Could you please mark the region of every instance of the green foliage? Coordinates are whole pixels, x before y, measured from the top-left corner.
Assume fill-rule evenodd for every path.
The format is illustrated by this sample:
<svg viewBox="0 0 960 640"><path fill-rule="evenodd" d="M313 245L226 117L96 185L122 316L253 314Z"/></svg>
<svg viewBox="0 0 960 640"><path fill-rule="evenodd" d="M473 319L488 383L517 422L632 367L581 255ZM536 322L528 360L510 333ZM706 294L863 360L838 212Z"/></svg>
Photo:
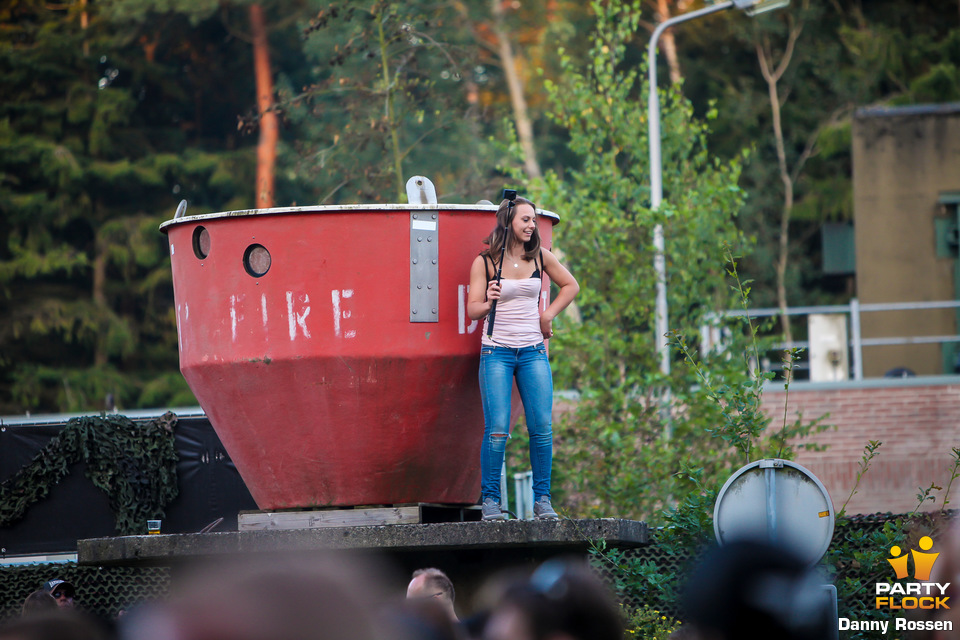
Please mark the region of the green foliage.
<svg viewBox="0 0 960 640"><path fill-rule="evenodd" d="M953 483L960 475L960 448L956 447L951 448L951 453L953 460L953 464L947 486L942 495L941 509L946 509L950 502L949 497Z"/></svg>
<svg viewBox="0 0 960 640"><path fill-rule="evenodd" d="M619 549L608 549L604 540L591 541L590 560L598 569L612 575L614 591L622 603L636 602L655 607L663 604L676 610L676 601L678 596L679 576L671 572L664 571L654 560L642 558Z"/></svg>
<svg viewBox="0 0 960 640"><path fill-rule="evenodd" d="M800 420L773 430L760 404L762 385L769 376L759 372L759 329L741 319L711 320L713 311L738 301L745 307L750 283L740 281L729 247L746 245L734 223L744 195L737 186L739 162L723 163L707 153L708 123L694 117L692 108L676 86L661 90L665 203L658 212L649 209L647 118L644 103L643 67L625 63L626 47L640 17L637 3L594 3L597 23L585 72L562 52L563 84L547 83L553 120L568 130L570 148L579 154L581 166L562 177L552 172L528 183L535 199L560 212L564 221L555 230L556 243L582 287L577 302L580 319L561 318L551 349L557 386L579 391L575 409L556 424L555 482L560 502L576 515L638 517L654 523L705 521L703 501L735 468L757 454L790 458L792 439L820 427ZM666 244L669 320L675 349L692 367L674 367L668 376L660 372L654 330L656 283L653 268L652 229L662 223ZM715 321L730 336L722 349L709 350L700 345L700 327ZM732 266L729 275L724 268L725 255ZM732 298L727 275L734 279Z"/></svg>
<svg viewBox="0 0 960 640"><path fill-rule="evenodd" d="M224 139L219 149L185 148L185 131L212 133L226 121L228 135L237 118L234 111L226 120L215 111L222 102L215 96L203 98L204 112L186 116L194 101L193 89L180 72L197 54L197 31L168 43L162 38L169 21L158 17L127 32L131 22L108 23L99 12L123 3L98 3L87 8L90 25L82 29L75 4L52 7L36 2L21 2L14 7L0 34L0 146L0 291L0 413L97 410L110 394L123 406L139 406L143 386L178 369L168 247L157 225L171 216L181 196L189 199L192 207L208 210L243 190L253 155L243 150L223 150L232 143ZM153 385L151 398L162 403L183 392L168 385ZM172 395L164 397L158 392L166 387Z"/></svg>
<svg viewBox="0 0 960 640"><path fill-rule="evenodd" d="M856 108L869 105L905 105L957 101L960 30L957 21L943 18L956 15L956 4L948 0L908 3L886 0L851 3L796 0L787 8L749 19L734 10L685 24L677 30L679 60L686 79L684 91L698 106L698 113L707 113L709 99L716 99L720 114L710 135L711 147L724 158L735 155L746 145L753 151L739 182L748 196L739 218L739 227L757 246L744 258L743 271L756 280L753 302L758 306L773 306L776 300L775 273L769 266L778 257L784 193L777 163L768 88L762 77L755 52L760 44L770 44L776 63L782 61L790 28L801 29L779 87L785 156L794 185L794 206L790 224L790 267L785 284L790 305L836 304L849 300L851 279L823 274L820 235L823 222L852 220L852 148L848 135Z"/></svg>
<svg viewBox="0 0 960 640"><path fill-rule="evenodd" d="M679 615L679 594L682 582L702 552L714 544L710 514L717 493L699 484L697 490L690 493L665 519L669 524L654 533L653 543L659 552L643 555L628 551L607 549L603 541L592 543L591 560L599 569L612 576L615 590L626 609L640 605L650 611L638 617L647 624L675 624L671 616ZM895 546L902 550L918 548L920 538L928 535L936 541L945 541L953 514L941 509L937 512L892 516L838 516L832 541L820 565L826 579L838 589L839 616L862 620L890 620L890 612L875 607L875 583L892 581L894 577L888 559L899 554L892 551ZM848 636L859 640L884 640L879 632L851 631ZM879 443L870 443L864 457L864 473L875 456ZM654 610L666 612L666 620L658 620L650 613ZM656 627L647 626L647 633L656 633ZM922 492L921 503L926 502L929 496Z"/></svg>
<svg viewBox="0 0 960 640"><path fill-rule="evenodd" d="M882 443L878 441L870 441L865 447L859 466L856 482L837 517L833 539L822 563L828 576L838 589L839 615L864 620L889 620L891 612L875 607L875 583L894 581L888 558L899 556L891 548L916 548L921 537L929 536L935 540L945 539L951 514L946 511L950 487L960 468L960 449L954 448L952 452L954 460L950 482L945 490L932 483L927 489L921 487L916 508L908 515L887 517L880 528L873 526L862 516L848 517L844 515L846 505L855 493L862 477L868 470ZM935 491L943 491L941 510L925 513L917 513L928 501L936 503ZM850 631L850 638L882 640L882 634L866 631Z"/></svg>
<svg viewBox="0 0 960 640"><path fill-rule="evenodd" d="M874 583L890 579L890 566L887 561L892 546L905 547L907 543L906 522L900 518L886 522L880 530L868 530L859 526L856 520L838 519L833 540L824 561L828 574L838 591L839 617L854 617L860 620L889 620L889 612L876 609L874 598ZM882 634L851 630L849 637L858 639L883 638Z"/></svg>
<svg viewBox="0 0 960 640"><path fill-rule="evenodd" d="M954 102L960 99L960 67L952 63L941 63L934 66L926 73L911 82L910 91L916 101L922 103Z"/></svg>
<svg viewBox="0 0 960 640"><path fill-rule="evenodd" d="M157 376L144 384L138 400L138 405L146 407L158 407L162 406L177 407L197 406L197 401L187 385L182 375L176 370Z"/></svg>
<svg viewBox="0 0 960 640"><path fill-rule="evenodd" d="M139 22L145 22L155 17L156 13L173 12L187 15L192 25L196 25L216 12L221 3L216 0L102 0L102 11L107 18L118 22L131 20Z"/></svg>
<svg viewBox="0 0 960 640"><path fill-rule="evenodd" d="M597 20L585 69L561 50L562 82L547 82L551 120L568 131L570 149L577 153L581 166L563 176L549 171L542 180L528 180L529 190L538 202L561 213L564 222L555 230L556 245L582 287L577 302L580 321L561 317L551 349L557 387L577 389L580 395L574 415L556 425L557 448L556 483L564 503L579 515L610 515L652 518L666 497L682 494L687 482L674 473L686 456L701 460L710 473L726 465L721 462L728 454L698 435L718 417L717 409L689 390L693 381L688 372L676 371L668 377L659 373L654 320L656 280L653 270L652 229L662 223L666 240L670 324L683 332L697 331L708 310L725 307L728 298L722 265L723 246L741 242L733 221L743 196L736 184L740 165L713 159L706 150L707 123L693 118L691 105L675 87L662 91L664 179L665 203L658 212L649 208L647 117L644 105L643 67L625 63L624 54L640 18L638 3L593 3Z"/></svg>
<svg viewBox="0 0 960 640"><path fill-rule="evenodd" d="M870 440L866 446L860 460L858 462L858 470L856 476L855 482L851 490L838 513L838 517L843 517L846 513L846 507L850 500L857 493L861 479L868 470L871 462L878 455L878 450L882 444L880 441Z"/></svg>
<svg viewBox="0 0 960 640"><path fill-rule="evenodd" d="M902 549L917 548L918 539L926 535L942 541L950 521L941 514L928 514L914 517L896 516L844 517L837 520L832 542L820 566L826 580L838 588L839 616L860 620L891 620L890 612L875 608L875 583L893 580L893 574L888 560L894 545ZM643 555L608 550L601 544L596 544L592 556L592 562L613 575L615 588L625 608L639 607L661 612L667 619L658 622L674 625L673 616L680 615L677 589L683 576L687 575L701 553L713 543L705 538L698 541L691 539L684 545L672 548L663 553ZM886 637L878 632L850 631L848 637L860 640L882 640ZM663 546L658 533L654 542L657 547ZM645 621L657 623L648 612Z"/></svg>
<svg viewBox="0 0 960 640"><path fill-rule="evenodd" d="M117 394L113 397L121 403L124 399L135 397L135 382L111 367L105 366L75 369L26 364L17 368L11 388L11 395L14 401L24 406L42 406L51 394L56 406L74 408L96 406L103 406L104 400L109 394Z"/></svg>
<svg viewBox="0 0 960 640"><path fill-rule="evenodd" d="M920 538L927 535L939 541L948 530L948 515L945 510L953 480L960 475L960 448L953 448L954 464L946 490L932 484L928 489L920 488L917 509L907 516L888 516L880 519L881 526L876 525L875 519L845 516L845 508L881 446L880 441L871 441L866 446L860 463L856 482L837 517L833 539L820 565L827 577L838 589L839 616L865 621L890 619L890 611L875 608L875 583L892 580L889 559L895 546L904 549L917 547ZM702 469L686 467L681 471L691 482L694 488L661 515L665 525L654 533L654 543L664 555L659 562L620 550L608 550L602 541L592 543L591 558L593 563L613 574L615 588L622 602L635 603L676 614L679 610L679 596L683 578L704 549L714 544L712 513L717 493L716 487L704 484ZM940 512L921 514L917 510L927 502L936 502L934 491L941 491L942 507ZM852 631L849 636L858 640L882 640L882 633L865 631ZM715 397L716 402L729 407L727 398ZM749 434L749 429L727 426L732 430ZM677 571L665 571L663 566L676 567Z"/></svg>
<svg viewBox="0 0 960 640"><path fill-rule="evenodd" d="M484 193L493 160L489 145L485 144L477 101L477 83L486 72L474 59L477 53L465 5L422 1L392 2L377 0L369 3L335 2L327 4L303 27L305 56L314 64L309 84L303 87L282 80L279 91L280 107L293 126L302 132L294 146L298 155L290 169L311 179L317 201L323 204L342 202L404 202L406 179L415 174L427 175L437 184L440 197L475 200Z"/></svg>
<svg viewBox="0 0 960 640"><path fill-rule="evenodd" d="M127 92L107 87L97 93L96 107L90 124L88 149L93 157L113 157L122 156L124 150L117 147L117 137L114 129L127 124L136 106L136 100Z"/></svg>
<svg viewBox="0 0 960 640"><path fill-rule="evenodd" d="M674 632L678 630L680 626L679 622L648 606L624 608L625 623L625 638L642 638L648 640L668 640Z"/></svg>
<svg viewBox="0 0 960 640"><path fill-rule="evenodd" d="M785 417L779 431L773 432L769 427L770 420L761 408L763 385L772 376L759 370L761 337L749 314L750 282L741 280L734 257L728 250L729 274L734 283L731 287L739 299L743 314L735 319L743 324L741 333L746 339L726 345L721 358L700 358L691 350L682 334L673 331L673 345L680 352L700 383L698 389L684 397L684 407L706 402L714 406L721 418L705 429L712 439L725 444L703 456L702 450L687 443L687 451L675 475L685 481L673 503L662 508L657 519L664 524L655 534L656 544L670 557L676 558L673 564L685 566L713 541L714 535L712 516L720 484L734 471L737 459L746 464L759 457L789 458L793 451L792 441L824 429L819 420L805 424L799 417L793 424L788 424ZM652 561L626 555L619 551L606 551L604 544L593 545L594 562L613 567L616 586L622 598L677 611L683 571L665 573ZM785 354L786 386L788 393L791 376L790 365L797 355L795 350ZM864 472L870 462L864 461Z"/></svg>
<svg viewBox="0 0 960 640"><path fill-rule="evenodd" d="M718 486L705 486L703 478L703 470L687 466L678 472L689 480L693 488L674 505L664 510L663 517L665 524L658 536L660 543L668 553L678 554L684 549L697 549L713 537L712 514L719 488Z"/></svg>
<svg viewBox="0 0 960 640"><path fill-rule="evenodd" d="M71 419L63 430L39 452L31 463L0 484L0 527L8 526L21 518L30 506L45 497L69 471L72 465L82 462L86 465L86 474L93 484L108 495L110 506L116 517L116 528L119 535L146 534L146 520L162 518L165 508L178 494L176 465L178 458L174 445L173 430L177 421L175 414L167 413L159 419L145 423L136 423L123 416L87 417Z"/></svg>

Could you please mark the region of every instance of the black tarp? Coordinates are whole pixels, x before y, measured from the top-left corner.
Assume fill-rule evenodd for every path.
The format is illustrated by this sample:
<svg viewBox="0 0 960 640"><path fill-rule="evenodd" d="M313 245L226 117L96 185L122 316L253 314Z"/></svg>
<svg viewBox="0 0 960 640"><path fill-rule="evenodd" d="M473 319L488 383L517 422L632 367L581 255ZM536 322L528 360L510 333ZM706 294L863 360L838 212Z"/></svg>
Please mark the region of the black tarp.
<svg viewBox="0 0 960 640"><path fill-rule="evenodd" d="M221 516L225 519L214 531L237 530L237 512L258 509L208 420L200 409L184 411L173 410L179 418L175 431L175 445L179 456L178 469L179 496L167 507L162 523L162 533L196 532ZM52 487L47 497L29 508L23 518L9 527L0 528L0 557L76 552L78 539L115 536L114 517L105 494L95 487L85 475L84 463L72 465L68 475L56 486ZM0 483L12 476L29 463L44 446L62 430L71 416L60 415L34 418L3 418L0 424ZM136 421L155 419L166 411L158 410L124 414Z"/></svg>

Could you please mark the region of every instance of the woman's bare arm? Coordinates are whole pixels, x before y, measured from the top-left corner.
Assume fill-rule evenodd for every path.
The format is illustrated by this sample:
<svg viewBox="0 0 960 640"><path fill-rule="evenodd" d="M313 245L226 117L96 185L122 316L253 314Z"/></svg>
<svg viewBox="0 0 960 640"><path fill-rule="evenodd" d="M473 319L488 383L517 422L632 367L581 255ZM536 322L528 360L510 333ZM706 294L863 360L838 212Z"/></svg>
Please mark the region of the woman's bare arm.
<svg viewBox="0 0 960 640"><path fill-rule="evenodd" d="M467 299L467 315L472 320L478 320L489 314L492 305L492 301L500 297L500 287L495 280L487 281L486 266L483 257L479 256L472 263L470 274L470 284Z"/></svg>
<svg viewBox="0 0 960 640"><path fill-rule="evenodd" d="M543 249L543 268L552 281L560 287L557 295L547 308L540 315L541 330L545 338L552 337L552 322L555 317L574 300L579 291L579 284L573 276L549 250Z"/></svg>

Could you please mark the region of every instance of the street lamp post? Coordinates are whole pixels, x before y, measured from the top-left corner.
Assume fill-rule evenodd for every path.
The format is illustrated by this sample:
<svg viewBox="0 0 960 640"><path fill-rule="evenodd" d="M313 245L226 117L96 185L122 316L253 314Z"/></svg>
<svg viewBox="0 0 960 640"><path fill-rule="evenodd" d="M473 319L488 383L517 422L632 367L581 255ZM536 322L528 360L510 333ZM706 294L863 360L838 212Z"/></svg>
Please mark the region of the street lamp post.
<svg viewBox="0 0 960 640"><path fill-rule="evenodd" d="M660 35L667 28L686 21L732 8L742 9L750 16L787 6L790 0L728 0L671 18L659 24L652 34L648 47L649 83L648 110L649 128L648 132L651 181L651 211L659 211L663 197L660 116L659 100L657 90L656 46ZM668 309L666 293L665 246L662 224L656 223L653 233L653 242L655 251L654 266L657 280L655 313L656 321L657 346L660 357L660 368L662 373L669 374L670 370L669 346L666 335L668 331Z"/></svg>

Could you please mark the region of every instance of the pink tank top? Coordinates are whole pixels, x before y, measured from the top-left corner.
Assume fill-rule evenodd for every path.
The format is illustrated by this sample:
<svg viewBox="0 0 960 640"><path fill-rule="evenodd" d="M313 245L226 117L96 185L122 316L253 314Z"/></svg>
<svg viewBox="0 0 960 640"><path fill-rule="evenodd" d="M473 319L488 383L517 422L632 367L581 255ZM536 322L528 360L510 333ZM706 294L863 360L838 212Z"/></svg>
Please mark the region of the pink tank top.
<svg viewBox="0 0 960 640"><path fill-rule="evenodd" d="M540 326L539 302L542 283L539 266L531 277L524 279L501 279L501 296L497 305L492 338L487 335L489 315L484 320L482 335L482 344L489 346L505 346L513 348L520 348L534 345L544 341Z"/></svg>

